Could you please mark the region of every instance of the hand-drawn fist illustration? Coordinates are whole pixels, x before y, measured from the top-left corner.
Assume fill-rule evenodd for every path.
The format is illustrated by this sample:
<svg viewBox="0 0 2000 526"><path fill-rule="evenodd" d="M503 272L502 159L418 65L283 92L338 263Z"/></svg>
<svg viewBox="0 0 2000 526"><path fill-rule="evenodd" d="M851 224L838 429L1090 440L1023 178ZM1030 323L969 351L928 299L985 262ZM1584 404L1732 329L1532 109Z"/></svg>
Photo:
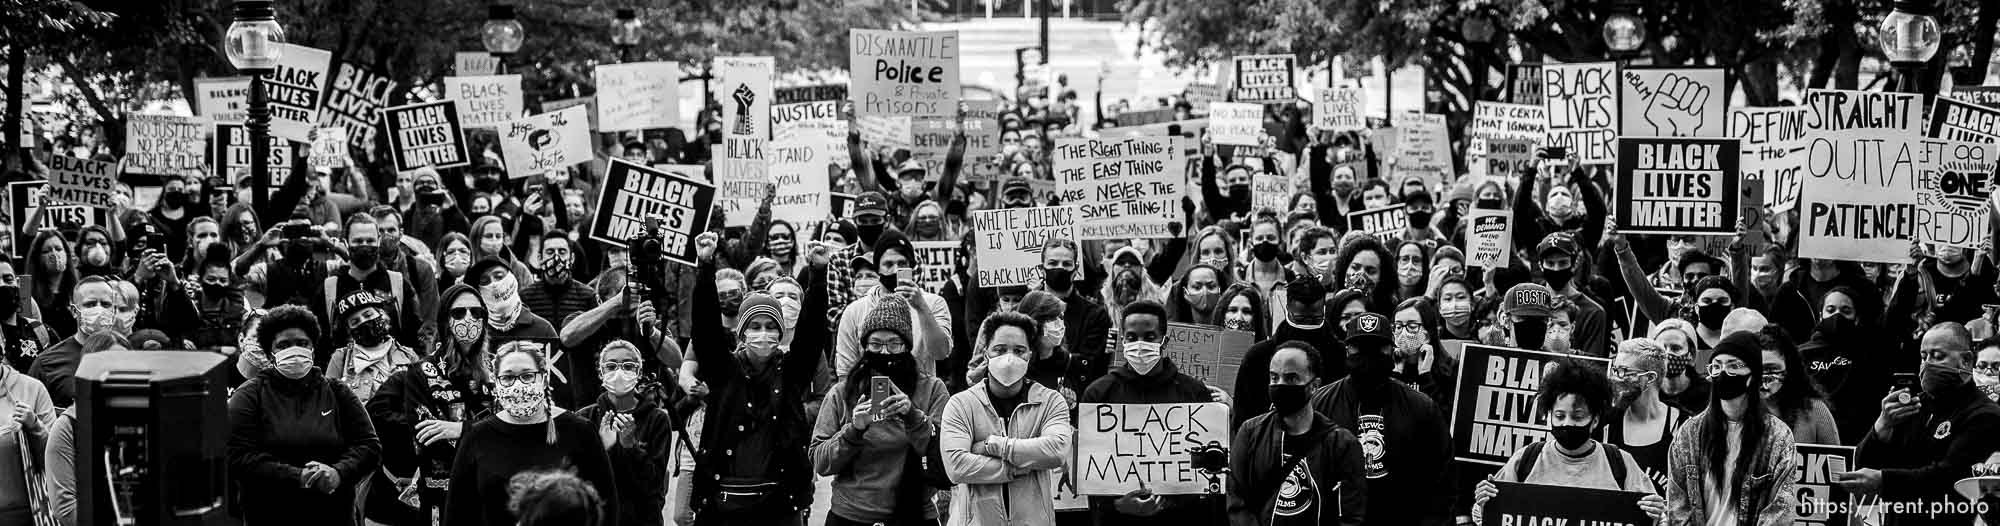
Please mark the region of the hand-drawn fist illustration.
<svg viewBox="0 0 2000 526"><path fill-rule="evenodd" d="M1652 86L1649 95L1647 86L1640 85L1640 79L1633 77L1627 77L1645 98L1645 104L1642 115L1644 121L1653 126L1658 136L1694 136L1700 131L1711 91L1708 86L1677 73L1670 73L1660 79L1658 86Z"/></svg>

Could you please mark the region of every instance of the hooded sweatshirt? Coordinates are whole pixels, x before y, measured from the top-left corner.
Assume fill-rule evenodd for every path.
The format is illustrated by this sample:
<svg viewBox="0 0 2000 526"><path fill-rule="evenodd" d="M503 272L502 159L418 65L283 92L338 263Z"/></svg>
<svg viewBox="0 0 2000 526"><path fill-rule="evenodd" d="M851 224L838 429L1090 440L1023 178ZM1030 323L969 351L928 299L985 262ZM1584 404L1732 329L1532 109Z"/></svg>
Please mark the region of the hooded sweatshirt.
<svg viewBox="0 0 2000 526"><path fill-rule="evenodd" d="M632 426L606 450L610 463L612 476L620 492L616 513L620 526L657 526L664 523L664 516L658 511L664 508L668 481L674 466L670 462L678 444L673 441L674 425L668 413L641 396L631 411L615 411L616 404L605 394L596 399L596 403L578 410L575 414L596 430L611 413L625 413L632 417Z"/></svg>
<svg viewBox="0 0 2000 526"><path fill-rule="evenodd" d="M1153 370L1142 375L1127 363L1118 367L1089 385L1077 400L1082 403L1156 404L1177 403L1206 403L1212 399L1203 381L1181 373L1171 359L1163 356ZM1216 515L1218 502L1197 495L1163 497L1162 510L1151 517L1130 516L1119 513L1114 505L1118 497L1090 497L1091 508L1100 526L1139 524L1154 526L1186 525L1191 526L1209 524Z"/></svg>

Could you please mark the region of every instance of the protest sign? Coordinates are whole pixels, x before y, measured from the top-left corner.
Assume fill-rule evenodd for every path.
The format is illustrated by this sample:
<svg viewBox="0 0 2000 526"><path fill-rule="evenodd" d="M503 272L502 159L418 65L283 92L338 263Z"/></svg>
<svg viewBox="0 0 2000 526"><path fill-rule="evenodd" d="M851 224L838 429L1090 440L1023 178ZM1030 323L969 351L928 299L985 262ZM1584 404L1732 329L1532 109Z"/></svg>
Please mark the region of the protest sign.
<svg viewBox="0 0 2000 526"><path fill-rule="evenodd" d="M1628 68L1622 69L1619 85L1622 104L1620 134L1626 136L1663 137L1724 137L1727 100L1725 88L1726 69L1720 68Z"/></svg>
<svg viewBox="0 0 2000 526"><path fill-rule="evenodd" d="M912 246L916 253L917 265L915 269L915 284L928 294L940 294L944 287L949 281L959 262L959 241L913 241Z"/></svg>
<svg viewBox="0 0 2000 526"><path fill-rule="evenodd" d="M592 160L591 133L587 126L587 110L582 107L571 107L566 109L535 115L505 123L499 129L499 144L508 175L512 178L524 178Z"/></svg>
<svg viewBox="0 0 2000 526"><path fill-rule="evenodd" d="M1169 227L1182 222L1181 198L1185 195L1185 162L1172 136L1107 139L1060 138L1055 146L1053 166L1062 203L1078 205L1077 230L1079 239L1171 238L1180 235Z"/></svg>
<svg viewBox="0 0 2000 526"><path fill-rule="evenodd" d="M855 214L853 209L856 195L836 192L828 193L829 202L831 210L833 211L831 217L851 217Z"/></svg>
<svg viewBox="0 0 2000 526"><path fill-rule="evenodd" d="M589 129L594 131L599 129L597 106L595 97L576 97L576 98L553 100L545 100L540 103L542 113L551 113L575 107L584 108L587 122Z"/></svg>
<svg viewBox="0 0 2000 526"><path fill-rule="evenodd" d="M1476 181L1485 181L1489 178L1511 178L1524 171L1535 169L1537 160L1536 155L1536 145L1540 140L1508 139L1488 139L1480 137L1469 137L1467 146L1468 174Z"/></svg>
<svg viewBox="0 0 2000 526"><path fill-rule="evenodd" d="M1405 205L1399 204L1375 209L1351 212L1347 214L1350 229L1365 232L1383 240L1395 235L1399 234L1408 228L1408 219L1404 211Z"/></svg>
<svg viewBox="0 0 2000 526"><path fill-rule="evenodd" d="M1482 524L1493 526L1592 525L1646 525L1655 523L1639 506L1638 501L1650 493L1598 489L1569 485L1549 485L1508 482L1494 482L1500 491L1483 506Z"/></svg>
<svg viewBox="0 0 2000 526"><path fill-rule="evenodd" d="M347 166L348 156L348 129L343 127L325 127L315 130L308 152L308 166L334 168Z"/></svg>
<svg viewBox="0 0 2000 526"><path fill-rule="evenodd" d="M748 137L764 140L770 136L770 120L775 62L774 57L752 57L735 56L714 58L713 74L720 80L717 98L721 99L723 126L725 137Z"/></svg>
<svg viewBox="0 0 2000 526"><path fill-rule="evenodd" d="M427 166L437 169L469 165L468 150L455 105L450 100L414 104L384 109L384 125L394 152L393 157L397 171L408 171Z"/></svg>
<svg viewBox="0 0 2000 526"><path fill-rule="evenodd" d="M1965 142L2000 142L2000 109L1941 97L1934 100L1931 110L1927 135L1932 138Z"/></svg>
<svg viewBox="0 0 2000 526"><path fill-rule="evenodd" d="M806 133L821 136L827 140L810 142L826 149L817 153L824 159L845 169L851 164L847 140L849 123L841 114L840 106L849 96L845 85L817 85L804 87L776 89L773 94L773 104L771 108L771 136L776 141L794 140Z"/></svg>
<svg viewBox="0 0 2000 526"><path fill-rule="evenodd" d="M1951 91L1949 97L1953 99L1991 108L2000 108L2000 86L1956 86Z"/></svg>
<svg viewBox="0 0 2000 526"><path fill-rule="evenodd" d="M329 52L296 44L276 44L283 46L282 55L272 71L264 77L263 83L270 110L270 135L298 142L308 142L310 131L319 124L318 114L324 90L331 56Z"/></svg>
<svg viewBox="0 0 2000 526"><path fill-rule="evenodd" d="M246 178L251 175L252 155L249 134L243 125L217 123L215 127L212 144L215 151L211 158L212 168L215 174L235 185L248 186L251 182ZM295 168L303 169L302 163L307 145L268 135L267 158L267 171L272 189L281 186Z"/></svg>
<svg viewBox="0 0 2000 526"><path fill-rule="evenodd" d="M524 109L520 75L491 75L487 76L444 77L445 98L455 101L462 128L495 128L522 117Z"/></svg>
<svg viewBox="0 0 2000 526"><path fill-rule="evenodd" d="M1797 207L1806 157L1805 153L1808 143L1807 128L1811 115L1811 108L1797 107L1739 108L1731 110L1726 137L1739 139L1741 148L1740 163L1744 180L1761 180L1765 191L1760 201L1775 213L1782 213Z"/></svg>
<svg viewBox="0 0 2000 526"><path fill-rule="evenodd" d="M1073 205L1047 207L1016 208L975 211L971 216L976 237L977 277L979 287L994 287L1038 284L1041 279L1041 257L1044 244L1050 236L1076 240L1077 211Z"/></svg>
<svg viewBox="0 0 2000 526"><path fill-rule="evenodd" d="M1736 139L1686 138L1626 138L1619 138L1613 213L1620 233L1680 235L1695 234L1729 234L1737 231L1739 167L1740 148Z"/></svg>
<svg viewBox="0 0 2000 526"><path fill-rule="evenodd" d="M381 108L385 106L391 93L396 90L397 84L383 75L370 71L351 62L341 61L335 63L331 82L326 88L320 121L321 126L336 125L345 129L344 137L353 147L366 150L373 146Z"/></svg>
<svg viewBox="0 0 2000 526"><path fill-rule="evenodd" d="M1515 104L1486 101L1480 101L1475 104L1468 136L1492 139L1505 139L1541 142L1548 134L1547 108L1541 105Z"/></svg>
<svg viewBox="0 0 2000 526"><path fill-rule="evenodd" d="M1241 103L1289 103L1299 98L1296 92L1296 58L1292 55L1255 55L1235 57L1233 61L1233 101Z"/></svg>
<svg viewBox="0 0 2000 526"><path fill-rule="evenodd" d="M910 160L923 165L925 182L936 182L942 179L951 144L958 132L958 126L955 119L932 117L907 117L911 124L911 135Z"/></svg>
<svg viewBox="0 0 2000 526"><path fill-rule="evenodd" d="M1358 88L1320 88L1317 95L1317 103L1313 109L1316 128L1338 133L1361 131L1366 129L1364 114L1364 92ZM1127 124L1121 120L1120 125Z"/></svg>
<svg viewBox="0 0 2000 526"><path fill-rule="evenodd" d="M959 36L957 31L900 31L852 29L850 33L850 50L851 94L858 115L931 116L949 117L956 114L956 104L960 98Z"/></svg>
<svg viewBox="0 0 2000 526"><path fill-rule="evenodd" d="M1855 496L1848 493L1837 481L1835 474L1848 471L1858 465L1855 461L1855 448L1850 446L1797 443L1796 451L1797 478L1793 481L1796 489L1795 513L1796 518L1792 526L1845 526L1849 524L1850 512L1856 508Z"/></svg>
<svg viewBox="0 0 2000 526"><path fill-rule="evenodd" d="M1996 163L1996 145L1991 142L1928 140L1923 140L1923 150L1919 165L1915 229L1918 241L1927 245L1944 245L1984 251L1984 243L1990 243L1988 213Z"/></svg>
<svg viewBox="0 0 2000 526"><path fill-rule="evenodd" d="M206 173L205 151L212 126L203 119L170 115L134 114L127 117L125 153L121 160L124 172L185 177L200 177Z"/></svg>
<svg viewBox="0 0 2000 526"><path fill-rule="evenodd" d="M1527 63L1525 64L1509 64L1506 68L1506 93L1507 101L1517 104L1538 105L1544 105L1543 88L1545 79L1542 70L1543 65L1538 63Z"/></svg>
<svg viewBox="0 0 2000 526"><path fill-rule="evenodd" d="M1395 174L1400 181L1415 177L1423 180L1425 188L1438 188L1440 183L1448 179L1450 174L1454 174L1450 141L1446 117L1440 114L1402 113L1394 116L1394 126L1398 131L1395 153Z"/></svg>
<svg viewBox="0 0 2000 526"><path fill-rule="evenodd" d="M707 230L715 197L715 187L701 180L703 167L698 165L662 165L649 168L614 158L609 161L604 179L599 188L598 207L589 227L590 238L618 247L628 247L628 242L644 234L651 219L657 218L662 251L667 258L689 266L696 266L698 261L694 237Z"/></svg>
<svg viewBox="0 0 2000 526"><path fill-rule="evenodd" d="M1808 126L1808 144L1800 204L1799 257L1867 262L1907 263L1915 234L1916 206L1921 143L1922 94L1824 90L1810 90L1805 105L1816 113Z"/></svg>
<svg viewBox="0 0 2000 526"><path fill-rule="evenodd" d="M247 122L247 100L250 77L230 77L228 78L202 78L196 80L196 101L195 114L212 122Z"/></svg>
<svg viewBox="0 0 2000 526"><path fill-rule="evenodd" d="M1616 75L1616 64L1614 63L1550 64L1542 66L1544 105L1547 109L1548 128L1547 147L1568 147L1584 164L1609 164L1615 154L1613 142L1618 135L1618 92L1613 85Z"/></svg>
<svg viewBox="0 0 2000 526"><path fill-rule="evenodd" d="M711 146L712 171L717 192L717 202L722 206L726 226L748 226L753 222L759 205L764 198L769 180L768 167L764 160L763 141L754 141L760 148L755 152L736 150L738 146L753 141L741 140L733 145L725 138L725 143Z"/></svg>
<svg viewBox="0 0 2000 526"><path fill-rule="evenodd" d="M817 221L824 221L833 216L828 197L832 159L826 158L832 151L825 144L829 140L823 136L809 134L769 143L769 151L765 157L768 162L768 172L772 181L776 183L777 194L772 201L772 218L796 225Z"/></svg>
<svg viewBox="0 0 2000 526"><path fill-rule="evenodd" d="M497 72L499 64L499 58L491 53L483 51L454 52L454 67L453 74L457 76L477 76L492 75Z"/></svg>
<svg viewBox="0 0 2000 526"><path fill-rule="evenodd" d="M1261 146L1264 133L1263 125L1264 107L1257 104L1217 102L1212 104L1209 116L1209 127L1211 142L1218 145Z"/></svg>
<svg viewBox="0 0 2000 526"><path fill-rule="evenodd" d="M1143 487L1158 495L1193 495L1209 493L1209 479L1193 469L1188 450L1211 444L1227 447L1231 441L1228 406L1220 403L1130 404L1080 403L1077 412L1076 461L1078 494L1100 496L1123 495ZM1216 494L1222 493L1218 477Z"/></svg>
<svg viewBox="0 0 2000 526"><path fill-rule="evenodd" d="M1511 259L1512 214L1509 210L1478 208L1472 208L1468 214L1467 223L1467 266L1478 268L1493 269L1508 267Z"/></svg>
<svg viewBox="0 0 2000 526"><path fill-rule="evenodd" d="M107 210L113 207L117 180L116 163L71 157L63 155L51 155L48 159L46 174L49 185L46 189L46 197L54 202L81 205Z"/></svg>
<svg viewBox="0 0 2000 526"><path fill-rule="evenodd" d="M1534 400L1544 374L1560 360L1581 360L1598 367L1608 367L1608 359L1574 354L1564 354L1471 344L1467 344L1463 350L1453 399L1457 401L1452 411L1451 434L1455 459L1497 466L1503 465L1518 449L1546 438L1549 427L1546 416L1535 410Z"/></svg>
<svg viewBox="0 0 2000 526"><path fill-rule="evenodd" d="M103 226L111 224L110 209L71 204L62 204L49 197L48 181L44 180L15 181L8 184L9 217L22 218L12 224L16 238L12 245L15 257L23 257L22 248L33 246L33 239L38 233L27 219L36 208L42 207L40 219L42 227L53 227L69 236L74 236L79 229L85 226Z"/></svg>
<svg viewBox="0 0 2000 526"><path fill-rule="evenodd" d="M1252 181L1253 211L1267 210L1280 211L1289 209L1289 199L1292 192L1292 186L1285 174L1270 172L1255 172Z"/></svg>
<svg viewBox="0 0 2000 526"><path fill-rule="evenodd" d="M1213 104L1227 101L1224 87L1214 83L1190 83L1183 89L1183 99L1191 105L1193 114L1200 115L1210 114Z"/></svg>
<svg viewBox="0 0 2000 526"><path fill-rule="evenodd" d="M1089 509L1089 502L1088 497L1077 494L1076 479L1074 471L1058 466L1051 469L1049 478L1051 487L1050 493L1054 511L1080 511ZM1074 465L1074 457L1072 453L1069 465Z"/></svg>
<svg viewBox="0 0 2000 526"><path fill-rule="evenodd" d="M611 132L673 127L679 125L679 105L678 88L680 73L676 62L640 62L616 64L599 64L593 74L597 89L598 132Z"/></svg>
<svg viewBox="0 0 2000 526"><path fill-rule="evenodd" d="M864 143L871 147L886 147L894 149L912 149L914 145L913 119L909 117L889 116L857 116L854 121L854 125Z"/></svg>
<svg viewBox="0 0 2000 526"><path fill-rule="evenodd" d="M1162 357L1171 361L1179 372L1204 381L1208 385L1218 387L1232 394L1236 373L1248 348L1255 343L1255 335L1247 331L1227 330L1218 326L1174 322L1169 324L1161 349Z"/></svg>

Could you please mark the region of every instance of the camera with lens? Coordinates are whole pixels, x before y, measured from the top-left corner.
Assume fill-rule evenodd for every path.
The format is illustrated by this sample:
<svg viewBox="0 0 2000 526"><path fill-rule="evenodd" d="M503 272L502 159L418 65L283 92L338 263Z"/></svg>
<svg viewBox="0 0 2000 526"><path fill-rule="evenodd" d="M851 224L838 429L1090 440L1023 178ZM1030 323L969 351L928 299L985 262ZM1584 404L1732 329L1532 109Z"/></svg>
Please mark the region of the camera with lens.
<svg viewBox="0 0 2000 526"><path fill-rule="evenodd" d="M442 188L435 184L425 184L416 187L415 197L417 202L422 205L435 206L442 206L446 201L446 193Z"/></svg>
<svg viewBox="0 0 2000 526"><path fill-rule="evenodd" d="M166 254L165 238L150 221L140 221L135 226L129 248L130 257L135 259L142 258L147 250L153 250Z"/></svg>
<svg viewBox="0 0 2000 526"><path fill-rule="evenodd" d="M1188 450L1189 459L1191 468L1198 472L1213 473L1227 472L1229 457L1229 449L1218 442L1212 441L1207 444L1193 447Z"/></svg>

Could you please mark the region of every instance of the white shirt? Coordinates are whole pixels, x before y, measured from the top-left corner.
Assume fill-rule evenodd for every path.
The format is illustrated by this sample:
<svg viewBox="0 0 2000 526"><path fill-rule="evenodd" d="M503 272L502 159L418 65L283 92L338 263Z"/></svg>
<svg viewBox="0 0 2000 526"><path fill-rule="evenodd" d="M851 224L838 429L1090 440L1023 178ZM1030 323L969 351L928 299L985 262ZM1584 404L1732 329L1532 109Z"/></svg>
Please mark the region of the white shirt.
<svg viewBox="0 0 2000 526"><path fill-rule="evenodd" d="M854 367L863 353L861 327L881 297L893 293L878 286L870 293L851 302L842 312L837 333L835 376L843 378ZM925 374L936 375L936 361L944 359L950 354L949 343L951 339L952 319L948 304L938 294L924 293L922 296L931 316L942 329L947 343L946 348L933 349L925 343L914 317L925 314L912 304L912 326L910 335L913 339L911 352L917 359L918 370Z"/></svg>

